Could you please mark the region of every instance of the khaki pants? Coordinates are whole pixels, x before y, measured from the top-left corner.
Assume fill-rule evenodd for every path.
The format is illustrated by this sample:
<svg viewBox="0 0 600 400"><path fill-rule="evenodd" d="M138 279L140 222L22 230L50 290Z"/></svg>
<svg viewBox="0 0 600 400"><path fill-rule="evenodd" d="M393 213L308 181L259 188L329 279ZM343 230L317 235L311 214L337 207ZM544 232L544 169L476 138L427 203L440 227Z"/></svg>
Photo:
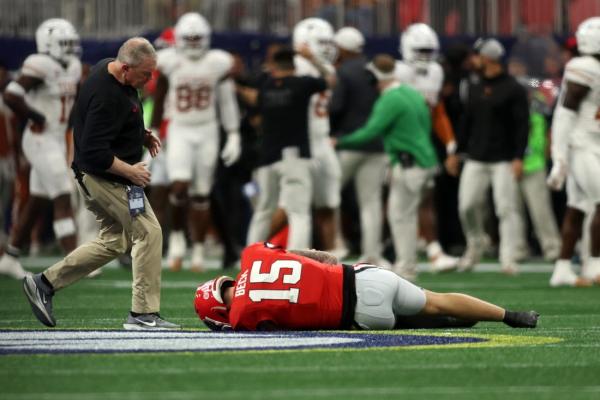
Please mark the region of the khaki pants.
<svg viewBox="0 0 600 400"><path fill-rule="evenodd" d="M78 184L78 188L85 200L86 206L95 216L100 225L99 235L93 240L80 246L60 261L43 272L56 291L66 287L86 276L94 270L101 267L126 251L131 244L132 250L132 300L131 311L138 313L160 312L160 297L162 250L162 235L161 228L146 197L145 200L146 212L132 218L129 213L126 189L123 185L85 174L82 179L89 192L89 197Z"/></svg>

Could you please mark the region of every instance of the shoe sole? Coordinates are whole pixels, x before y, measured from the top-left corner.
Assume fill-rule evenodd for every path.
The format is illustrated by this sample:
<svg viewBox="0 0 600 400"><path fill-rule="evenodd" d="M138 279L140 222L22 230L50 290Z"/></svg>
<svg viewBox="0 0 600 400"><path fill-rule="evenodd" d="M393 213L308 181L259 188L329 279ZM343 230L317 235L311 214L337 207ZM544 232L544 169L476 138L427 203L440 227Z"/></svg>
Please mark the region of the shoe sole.
<svg viewBox="0 0 600 400"><path fill-rule="evenodd" d="M174 328L156 327L151 327L143 325L133 324L124 323L122 327L126 330L133 331L159 331L174 330L178 330L181 328L172 327Z"/></svg>
<svg viewBox="0 0 600 400"><path fill-rule="evenodd" d="M43 304L37 295L38 291L34 281L33 280L32 276L25 276L23 283L23 289L26 296L29 302L33 312L36 317L40 322L46 326L51 327L56 327L56 322L48 314L44 306L39 304ZM31 287L33 284L33 294Z"/></svg>

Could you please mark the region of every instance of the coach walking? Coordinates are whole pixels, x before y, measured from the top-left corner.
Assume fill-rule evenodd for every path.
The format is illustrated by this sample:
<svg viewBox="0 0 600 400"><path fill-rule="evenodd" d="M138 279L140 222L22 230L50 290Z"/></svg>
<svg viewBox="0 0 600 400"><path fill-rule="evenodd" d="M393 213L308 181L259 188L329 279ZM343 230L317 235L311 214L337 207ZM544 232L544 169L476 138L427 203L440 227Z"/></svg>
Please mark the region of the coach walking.
<svg viewBox="0 0 600 400"><path fill-rule="evenodd" d="M151 44L145 38L133 38L126 41L119 50L117 58L102 60L95 66L81 88L72 115L74 131L75 154L72 166L79 183L78 188L85 198L87 208L94 213L101 226L96 239L77 248L63 259L40 274L26 276L24 283L24 290L35 315L44 325L52 327L56 325L52 309L52 297L55 292L72 284L120 255L131 245L133 261L132 306L123 328L130 330L179 329L178 325L163 320L159 314L160 302L162 234L160 226L142 188L150 182L150 173L142 159L143 145L148 148L152 156L157 156L161 142L144 129L142 108L137 90L149 80L156 65L156 54Z"/></svg>

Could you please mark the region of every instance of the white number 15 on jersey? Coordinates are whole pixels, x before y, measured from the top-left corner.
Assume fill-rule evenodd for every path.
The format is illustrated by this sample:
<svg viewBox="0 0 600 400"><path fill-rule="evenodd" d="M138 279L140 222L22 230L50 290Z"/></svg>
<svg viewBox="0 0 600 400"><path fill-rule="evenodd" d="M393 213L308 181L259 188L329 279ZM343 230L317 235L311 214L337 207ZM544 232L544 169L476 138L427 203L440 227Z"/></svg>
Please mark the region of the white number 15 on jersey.
<svg viewBox="0 0 600 400"><path fill-rule="evenodd" d="M301 275L302 265L299 261L291 260L278 260L271 264L271 269L267 272L261 272L262 261L254 261L251 268L250 279L250 283L275 283L282 275L284 284L295 284L299 282ZM288 290L250 290L248 293L249 298L254 302L260 302L264 300L286 300L292 303L297 303L299 295L299 288L291 288Z"/></svg>

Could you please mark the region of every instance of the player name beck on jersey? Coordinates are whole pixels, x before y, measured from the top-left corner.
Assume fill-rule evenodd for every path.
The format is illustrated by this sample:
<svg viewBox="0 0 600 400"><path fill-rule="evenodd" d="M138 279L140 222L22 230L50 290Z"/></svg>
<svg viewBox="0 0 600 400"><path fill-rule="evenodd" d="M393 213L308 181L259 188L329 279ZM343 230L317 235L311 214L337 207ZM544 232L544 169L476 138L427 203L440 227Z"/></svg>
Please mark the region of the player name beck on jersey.
<svg viewBox="0 0 600 400"><path fill-rule="evenodd" d="M380 348L395 349L433 349L442 347L483 347L537 345L560 342L559 338L453 333L443 332L426 334L402 331L381 333L375 332L286 332L264 333L243 333L233 332L221 333L201 331L174 331L152 332L54 330L50 331L5 330L0 332L0 355L19 354L109 353L199 352L234 351L261 351L327 349L332 350L364 350Z"/></svg>

